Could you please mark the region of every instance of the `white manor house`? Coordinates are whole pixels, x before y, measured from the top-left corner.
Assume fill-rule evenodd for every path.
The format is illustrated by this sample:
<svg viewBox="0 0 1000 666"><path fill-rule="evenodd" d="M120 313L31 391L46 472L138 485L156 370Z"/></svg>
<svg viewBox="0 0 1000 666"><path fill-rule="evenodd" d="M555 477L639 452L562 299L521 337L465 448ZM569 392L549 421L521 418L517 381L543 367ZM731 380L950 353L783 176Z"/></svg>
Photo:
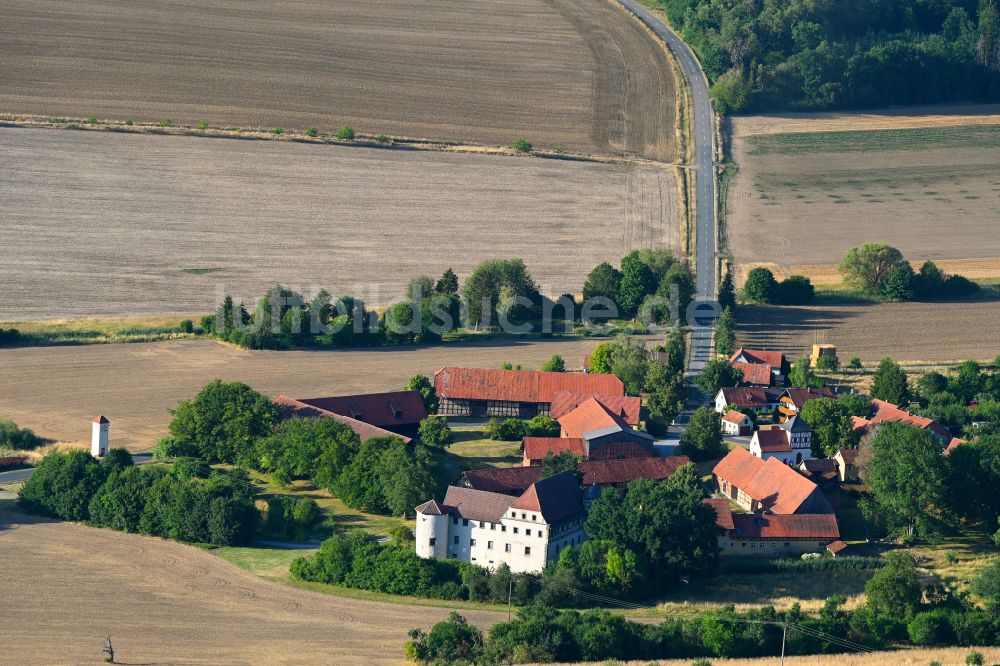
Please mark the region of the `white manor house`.
<svg viewBox="0 0 1000 666"><path fill-rule="evenodd" d="M424 558L448 558L474 563L485 568L494 568L505 562L513 572L539 573L547 564L556 561L564 548L578 545L586 539L583 526L586 515L579 486L572 471L565 471L534 483L519 496L509 495L455 486L450 486L442 503L432 499L416 508L415 548L418 555Z"/></svg>

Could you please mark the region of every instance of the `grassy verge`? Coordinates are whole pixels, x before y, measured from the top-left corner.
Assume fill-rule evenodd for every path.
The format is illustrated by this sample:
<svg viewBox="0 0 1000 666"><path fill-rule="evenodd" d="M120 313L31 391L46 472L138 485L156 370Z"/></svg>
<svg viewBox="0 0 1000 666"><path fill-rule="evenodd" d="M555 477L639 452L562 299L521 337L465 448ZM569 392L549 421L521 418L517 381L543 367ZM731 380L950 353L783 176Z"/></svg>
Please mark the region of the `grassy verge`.
<svg viewBox="0 0 1000 666"><path fill-rule="evenodd" d="M196 322L201 318L197 315L185 316L172 315L168 316L151 316L120 318L89 318L34 321L13 321L0 324L0 328L15 328L23 335L17 346L33 346L143 342L200 337L196 332L184 333L180 328L180 322L186 318Z"/></svg>

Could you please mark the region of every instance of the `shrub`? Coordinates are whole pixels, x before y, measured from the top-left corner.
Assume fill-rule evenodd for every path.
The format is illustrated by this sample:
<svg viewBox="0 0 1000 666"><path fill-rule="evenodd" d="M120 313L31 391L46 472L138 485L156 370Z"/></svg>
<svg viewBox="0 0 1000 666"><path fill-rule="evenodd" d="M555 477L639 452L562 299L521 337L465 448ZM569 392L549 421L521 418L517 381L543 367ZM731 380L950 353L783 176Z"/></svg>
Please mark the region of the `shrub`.
<svg viewBox="0 0 1000 666"><path fill-rule="evenodd" d="M352 140L355 138L355 134L354 130L350 125L344 125L338 130L336 135L338 139L345 140Z"/></svg>
<svg viewBox="0 0 1000 666"><path fill-rule="evenodd" d="M976 651L972 651L966 655L965 660L965 664L972 666L982 666L984 663L984 655L980 652Z"/></svg>
<svg viewBox="0 0 1000 666"><path fill-rule="evenodd" d="M532 418L527 425L527 434L531 436L540 437L558 437L561 430L560 424L554 419L547 415L539 415Z"/></svg>
<svg viewBox="0 0 1000 666"><path fill-rule="evenodd" d="M836 371L839 367L839 360L834 356L821 356L817 361L816 368L820 370L831 371Z"/></svg>
<svg viewBox="0 0 1000 666"><path fill-rule="evenodd" d="M8 419L0 419L0 448L7 448L15 450L31 450L43 443L43 439L39 437L31 430L27 428L20 428L12 421Z"/></svg>
<svg viewBox="0 0 1000 666"><path fill-rule="evenodd" d="M863 365L860 358L855 356L850 359L847 366L850 369L854 370L858 370L863 369Z"/></svg>
<svg viewBox="0 0 1000 666"><path fill-rule="evenodd" d="M514 418L510 418L502 420L495 418L489 421L486 426L484 432L489 439L504 441L516 441L522 439L526 433L526 425L521 421Z"/></svg>
<svg viewBox="0 0 1000 666"><path fill-rule="evenodd" d="M279 135L283 134L283 130L281 127L277 127L272 130L273 134L278 135Z"/></svg>
<svg viewBox="0 0 1000 666"><path fill-rule="evenodd" d="M194 329L194 325L192 320L188 319L183 319L179 324L179 330L184 333L193 333Z"/></svg>
<svg viewBox="0 0 1000 666"><path fill-rule="evenodd" d="M541 367L541 371L550 372L566 372L566 366L565 361L562 356L555 354L547 360Z"/></svg>
<svg viewBox="0 0 1000 666"><path fill-rule="evenodd" d="M159 125L162 127L169 127L172 125L172 121L168 118L163 118L159 121Z"/></svg>
<svg viewBox="0 0 1000 666"><path fill-rule="evenodd" d="M390 143L391 139L387 136L383 134L379 134L375 137L375 141L379 143L386 144Z"/></svg>
<svg viewBox="0 0 1000 666"><path fill-rule="evenodd" d="M203 121L201 121L197 123L196 128L200 130L207 130L209 126L207 122Z"/></svg>
<svg viewBox="0 0 1000 666"><path fill-rule="evenodd" d="M124 121L124 123L126 126L130 126L134 125L134 120L130 118Z"/></svg>
<svg viewBox="0 0 1000 666"><path fill-rule="evenodd" d="M531 152L533 147L530 142L523 138L520 138L515 141L514 146L515 151L519 153L526 154Z"/></svg>
<svg viewBox="0 0 1000 666"><path fill-rule="evenodd" d="M92 125L96 124L97 120L95 116L93 115L92 115L88 117L87 122L88 124Z"/></svg>
<svg viewBox="0 0 1000 666"><path fill-rule="evenodd" d="M419 436L422 443L429 446L444 447L453 442L453 434L448 425L446 417L441 416L429 416L419 423Z"/></svg>
<svg viewBox="0 0 1000 666"><path fill-rule="evenodd" d="M309 127L306 131L306 135L310 137L314 138L318 136L319 132L318 128L314 127Z"/></svg>

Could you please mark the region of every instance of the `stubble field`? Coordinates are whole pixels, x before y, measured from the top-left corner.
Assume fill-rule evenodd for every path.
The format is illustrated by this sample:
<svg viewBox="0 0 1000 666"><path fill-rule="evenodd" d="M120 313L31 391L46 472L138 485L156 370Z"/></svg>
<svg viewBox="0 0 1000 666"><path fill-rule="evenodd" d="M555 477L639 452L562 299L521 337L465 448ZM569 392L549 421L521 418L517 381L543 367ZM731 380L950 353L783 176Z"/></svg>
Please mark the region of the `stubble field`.
<svg viewBox="0 0 1000 666"><path fill-rule="evenodd" d="M207 383L217 378L227 381L241 381L270 396L310 397L402 389L409 377L420 372L428 376L444 366L499 367L504 360L534 370L555 353L563 356L569 368L579 368L596 340L551 338L544 340L520 341L506 340L415 348L399 347L322 352L312 351L248 351L208 340L181 340L153 343L95 345L74 347L34 347L0 350L0 418L9 418L43 436L65 442L89 442L91 420L100 413L111 421L111 444L137 450L149 449L167 433L171 410L180 400L191 398Z"/></svg>
<svg viewBox="0 0 1000 666"><path fill-rule="evenodd" d="M397 605L329 596L268 582L199 549L166 540L30 518L0 510L0 550L4 564L0 569L0 604L5 611L2 663L98 663L106 634L112 636L118 664L281 664L330 663L399 664L409 628L428 627L449 614L446 608ZM469 620L485 627L507 618L505 613L462 611Z"/></svg>
<svg viewBox="0 0 1000 666"><path fill-rule="evenodd" d="M973 302L857 304L801 307L783 306L740 306L736 314L739 325L738 338L747 347L781 350L791 359L809 354L812 344L823 343L836 345L842 363L855 356L870 364L888 356L904 363L916 365L955 362L968 359L991 362L1000 352L1000 343L994 333L1000 325L1000 301L975 301Z"/></svg>
<svg viewBox="0 0 1000 666"><path fill-rule="evenodd" d="M484 155L344 147L298 143L42 129L0 128L4 157L0 162L0 234L5 240L0 321L86 316L121 316L212 311L224 291L251 303L276 281L299 288L308 295L323 287L335 295L352 294L375 306L400 297L406 281L419 274L438 276L449 265L462 277L483 259L498 256L523 258L545 293L579 293L587 273L602 260L615 261L635 247L678 246L679 222L674 169Z"/></svg>
<svg viewBox="0 0 1000 666"><path fill-rule="evenodd" d="M848 247L871 241L887 241L913 260L940 260L956 271L971 263L981 277L1000 277L1000 171L1000 106L916 109L864 114L792 114L788 117L748 117L731 119L732 153L739 170L727 200L727 241L735 260L743 267L769 263L784 273L801 273L827 282Z"/></svg>
<svg viewBox="0 0 1000 666"><path fill-rule="evenodd" d="M217 0L195 3L171 0L153 5L109 0L55 0L43 3L0 2L0 112L153 121L168 117L175 123L238 127L335 129L345 123L371 134L507 145L522 136L539 146L588 153L628 153L665 161L673 159L674 78L661 46L616 4L605 0L474 0L467 2L385 0L377 3L360 0L246 3Z"/></svg>

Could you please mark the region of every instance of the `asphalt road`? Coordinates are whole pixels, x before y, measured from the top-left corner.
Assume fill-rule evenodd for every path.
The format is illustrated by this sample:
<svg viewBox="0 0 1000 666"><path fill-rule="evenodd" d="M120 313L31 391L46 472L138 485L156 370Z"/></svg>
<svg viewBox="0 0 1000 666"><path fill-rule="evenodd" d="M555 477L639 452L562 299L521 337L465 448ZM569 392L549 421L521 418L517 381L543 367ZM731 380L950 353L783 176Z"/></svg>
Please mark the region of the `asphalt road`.
<svg viewBox="0 0 1000 666"><path fill-rule="evenodd" d="M0 472L0 484L9 483L26 480L33 472L35 468L28 468L20 469L7 472ZM152 453L133 453L132 457L135 464L145 464L152 461Z"/></svg>
<svg viewBox="0 0 1000 666"><path fill-rule="evenodd" d="M695 174L696 230L696 301L703 304L716 303L716 278L717 228L715 199L716 175L714 160L714 132L713 111L709 95L709 84L692 49L658 16L633 0L618 0L622 5L642 21L664 41L677 58L692 92L693 116L694 161L691 167ZM712 356L712 335L714 327L714 315L699 322L691 322L693 333L688 371L688 375L697 375Z"/></svg>

